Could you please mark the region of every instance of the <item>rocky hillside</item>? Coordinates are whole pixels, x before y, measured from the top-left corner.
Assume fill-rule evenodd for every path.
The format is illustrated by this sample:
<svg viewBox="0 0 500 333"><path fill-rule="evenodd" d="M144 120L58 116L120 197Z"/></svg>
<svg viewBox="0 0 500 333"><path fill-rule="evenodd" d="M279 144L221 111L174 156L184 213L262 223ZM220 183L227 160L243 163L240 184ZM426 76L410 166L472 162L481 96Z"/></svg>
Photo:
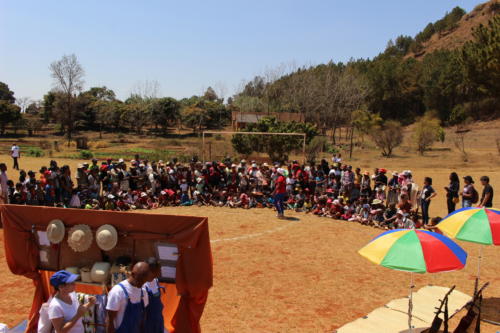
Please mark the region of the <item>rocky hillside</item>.
<svg viewBox="0 0 500 333"><path fill-rule="evenodd" d="M422 43L422 48L417 52L409 52L406 57L410 57L421 58L425 55L439 49L453 49L461 47L466 42L472 39L472 35L473 29L477 27L481 24L486 25L491 18L500 13L500 0L489 0L491 1L476 6L470 13L463 15L461 19L457 22L456 26L451 29L434 33L430 39Z"/></svg>

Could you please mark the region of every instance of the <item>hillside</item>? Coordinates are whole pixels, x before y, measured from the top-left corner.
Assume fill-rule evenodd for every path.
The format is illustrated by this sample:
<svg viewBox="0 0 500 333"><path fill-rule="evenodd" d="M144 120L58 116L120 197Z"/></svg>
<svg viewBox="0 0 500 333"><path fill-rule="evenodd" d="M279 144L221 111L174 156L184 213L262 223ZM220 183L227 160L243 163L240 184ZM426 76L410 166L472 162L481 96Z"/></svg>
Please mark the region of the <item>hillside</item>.
<svg viewBox="0 0 500 333"><path fill-rule="evenodd" d="M476 6L470 13L466 14L459 20L454 28L439 32L434 33L430 39L422 43L422 48L417 52L409 52L407 57L423 58L424 55L431 53L435 51L444 49L449 50L459 48L466 42L473 39L472 33L475 28L482 24L486 25L491 18L500 12L500 0L490 0L490 1Z"/></svg>

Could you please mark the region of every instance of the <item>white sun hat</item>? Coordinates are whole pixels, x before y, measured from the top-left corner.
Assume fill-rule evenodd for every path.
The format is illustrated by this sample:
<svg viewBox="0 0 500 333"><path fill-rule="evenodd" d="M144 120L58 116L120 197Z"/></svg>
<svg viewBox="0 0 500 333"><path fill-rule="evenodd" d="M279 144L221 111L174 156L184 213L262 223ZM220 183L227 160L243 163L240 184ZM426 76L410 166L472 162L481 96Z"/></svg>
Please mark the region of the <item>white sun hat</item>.
<svg viewBox="0 0 500 333"><path fill-rule="evenodd" d="M100 249L105 250L103 251L108 251L112 249L116 246L118 239L118 234L116 230L113 226L109 224L106 224L99 227L96 232L96 242Z"/></svg>
<svg viewBox="0 0 500 333"><path fill-rule="evenodd" d="M61 220L57 219L53 219L55 220L50 221L48 225L46 230L47 236L48 239L51 243L56 244L60 243L64 238L65 234L65 228L64 224Z"/></svg>
<svg viewBox="0 0 500 333"><path fill-rule="evenodd" d="M83 224L79 224L74 226L69 230L68 235L68 243L71 248L76 252L83 252L89 249L92 243L93 237L92 232L89 226Z"/></svg>

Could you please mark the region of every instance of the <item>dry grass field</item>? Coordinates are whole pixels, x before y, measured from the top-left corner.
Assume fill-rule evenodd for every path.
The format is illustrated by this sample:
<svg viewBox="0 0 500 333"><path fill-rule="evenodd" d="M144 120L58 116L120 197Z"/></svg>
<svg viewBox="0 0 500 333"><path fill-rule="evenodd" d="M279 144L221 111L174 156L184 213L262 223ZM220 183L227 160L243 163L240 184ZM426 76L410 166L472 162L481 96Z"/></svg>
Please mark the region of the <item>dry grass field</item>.
<svg viewBox="0 0 500 333"><path fill-rule="evenodd" d="M221 208L176 207L157 209L150 214L179 214L205 216L209 218L214 264L214 282L201 323L204 332L329 332L383 305L392 299L404 296L408 291L409 275L374 265L358 255L356 251L382 231L370 227L297 213L287 213L293 220L276 220L273 210L263 209L248 210ZM356 150L351 164L371 171L375 167L384 167L390 170L411 169L420 185L425 176L432 176L438 195L429 208L432 216L445 216L446 208L443 188L451 171L456 171L461 177L469 174L475 179L488 174L496 191L494 206L500 207L500 160L495 141L499 134L499 122L476 124L468 139L469 162L463 162L453 146L450 132L445 143L437 145L423 157L416 154L408 144L396 150L396 157L389 159L381 158L368 144L365 150ZM31 302L33 288L29 280L11 274L6 264L2 244L0 250L0 321L12 325L26 318ZM462 271L446 273L418 275L415 280L417 288L429 284L445 286L457 285L458 290L470 294L473 288L479 245L459 242L469 254L468 264ZM485 292L485 301L495 320L500 321L500 248L485 247L482 269L482 279L491 283ZM47 165L50 157L41 158L25 157L20 160L21 168L37 170L43 164ZM56 158L61 163L75 167L79 160ZM483 325L483 332L495 332L500 330L499 326ZM7 161L10 168L10 157L0 154L0 161ZM9 170L10 178L17 178L17 174ZM3 145L7 146L11 140L2 140ZM0 244L4 235L0 232ZM248 237L231 239L240 236Z"/></svg>

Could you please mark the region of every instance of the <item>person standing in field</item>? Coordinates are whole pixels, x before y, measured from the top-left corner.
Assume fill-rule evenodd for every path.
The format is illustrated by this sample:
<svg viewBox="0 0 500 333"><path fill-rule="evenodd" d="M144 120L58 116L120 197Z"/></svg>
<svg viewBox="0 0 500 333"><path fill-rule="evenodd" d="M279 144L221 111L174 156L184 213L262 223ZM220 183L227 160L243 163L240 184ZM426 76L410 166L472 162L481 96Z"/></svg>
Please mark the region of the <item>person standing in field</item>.
<svg viewBox="0 0 500 333"><path fill-rule="evenodd" d="M8 177L6 171L7 171L7 167L5 163L0 163L0 204L8 204L9 202L8 197L9 199L9 194Z"/></svg>
<svg viewBox="0 0 500 333"><path fill-rule="evenodd" d="M472 177L470 176L466 176L463 178L464 180L465 185L461 194L462 198L462 207L464 208L468 207L472 207L473 202L474 200L474 196L475 192L477 193L473 186L474 182Z"/></svg>
<svg viewBox="0 0 500 333"><path fill-rule="evenodd" d="M277 212L277 217L280 218L284 218L284 199L286 192L286 180L284 176L284 171L282 168L278 168L277 171L277 177L275 183L275 187L272 193L274 197L274 202Z"/></svg>
<svg viewBox="0 0 500 333"><path fill-rule="evenodd" d="M424 181L424 185L421 194L421 198L420 202L421 202L422 213L423 225L427 225L429 221L429 208L432 197L433 199L437 194L433 188L432 185L432 178L428 177L425 177Z"/></svg>
<svg viewBox="0 0 500 333"><path fill-rule="evenodd" d="M11 148L11 156L13 159L13 169L19 170L18 160L20 157L20 148L15 142Z"/></svg>
<svg viewBox="0 0 500 333"><path fill-rule="evenodd" d="M484 188L482 194L479 206L480 207L492 208L493 196L493 188L489 183L490 181L488 176L481 176L480 180Z"/></svg>
<svg viewBox="0 0 500 333"><path fill-rule="evenodd" d="M449 181L450 181L449 185L445 187L445 189L447 193L447 202L448 214L452 213L454 211L459 200L459 195L460 183L459 178L456 172L452 172L449 177Z"/></svg>

